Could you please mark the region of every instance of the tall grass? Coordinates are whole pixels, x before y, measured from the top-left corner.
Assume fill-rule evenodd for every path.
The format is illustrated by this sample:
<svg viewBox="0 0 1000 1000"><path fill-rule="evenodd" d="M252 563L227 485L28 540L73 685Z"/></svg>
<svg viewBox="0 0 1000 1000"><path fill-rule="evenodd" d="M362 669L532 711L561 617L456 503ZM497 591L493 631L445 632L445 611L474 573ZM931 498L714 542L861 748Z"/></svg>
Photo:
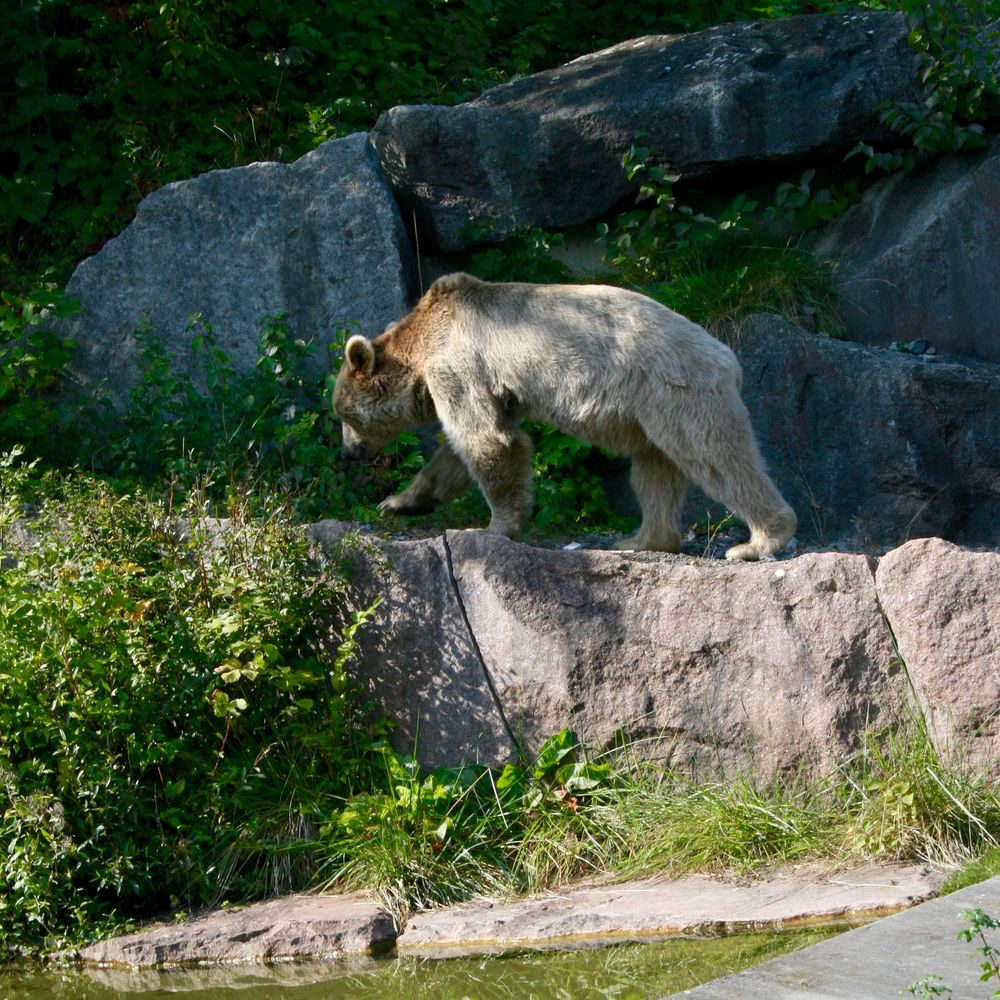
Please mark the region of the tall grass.
<svg viewBox="0 0 1000 1000"><path fill-rule="evenodd" d="M958 761L946 761L937 753L920 718L912 718L896 730L865 732L855 753L830 773L810 779L804 773L763 783L747 777L697 781L622 751L591 761L566 731L551 739L534 762L508 766L499 774L484 767L423 775L413 761L380 749L386 760L385 785L350 802L335 823L325 829L317 849L324 858L324 886L370 889L403 920L409 911L483 895L534 892L581 879L607 880L705 871L738 879L760 875L778 866L810 860L840 866L873 861L929 862L948 870L996 846L1000 835L1000 801L995 784ZM561 747L562 756L552 764L552 746Z"/></svg>

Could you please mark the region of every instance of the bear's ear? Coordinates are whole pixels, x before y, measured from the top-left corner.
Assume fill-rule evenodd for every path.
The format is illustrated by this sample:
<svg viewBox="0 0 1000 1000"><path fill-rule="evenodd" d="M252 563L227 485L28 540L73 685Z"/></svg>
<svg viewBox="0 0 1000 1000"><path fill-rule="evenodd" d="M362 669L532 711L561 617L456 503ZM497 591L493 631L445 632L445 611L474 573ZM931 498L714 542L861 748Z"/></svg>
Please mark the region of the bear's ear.
<svg viewBox="0 0 1000 1000"><path fill-rule="evenodd" d="M366 376L371 374L375 366L375 350L371 342L365 337L361 335L354 335L348 339L345 348L345 360L351 372L360 372Z"/></svg>

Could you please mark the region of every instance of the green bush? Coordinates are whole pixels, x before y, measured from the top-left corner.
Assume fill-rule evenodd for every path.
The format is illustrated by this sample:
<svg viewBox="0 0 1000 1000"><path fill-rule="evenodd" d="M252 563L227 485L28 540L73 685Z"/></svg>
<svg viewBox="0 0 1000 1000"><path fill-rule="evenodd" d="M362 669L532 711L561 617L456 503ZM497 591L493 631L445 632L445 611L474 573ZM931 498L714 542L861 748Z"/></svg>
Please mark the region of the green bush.
<svg viewBox="0 0 1000 1000"><path fill-rule="evenodd" d="M999 0L897 0L896 6L905 13L910 32L909 38L918 62L918 79L922 87L923 102L883 106L881 118L910 143L890 151L877 151L869 144L861 141L848 156L860 153L866 157L866 171L907 169L944 153L980 150L987 147L985 122L1000 111L1000 85L996 55L1000 37L1000 29L988 26L1000 16Z"/></svg>
<svg viewBox="0 0 1000 1000"><path fill-rule="evenodd" d="M303 485L331 464L323 439L332 429L325 398L330 390L332 361L325 358L316 364L314 346L294 336L281 316L268 318L259 338L256 362L252 368L237 373L229 356L216 344L211 326L194 317L190 329L193 361L190 374L180 374L173 356L156 330L141 329L134 332L140 347L140 379L127 400L120 418L95 410L93 436L96 445L91 458L96 467L116 477L131 477L148 481L172 473L189 477L205 468L225 468L231 476L243 477L251 470L259 474L275 473L290 488Z"/></svg>
<svg viewBox="0 0 1000 1000"><path fill-rule="evenodd" d="M571 733L565 729L547 740L531 762L509 763L501 769L474 766L423 771L412 757L396 754L380 741L370 748L374 763L372 788L356 796L321 830L318 849L323 856L327 886L369 889L401 919L410 912L483 894L537 889L561 882L590 868L609 871L621 853L622 830L614 831L617 814L604 808L613 785L621 776L613 776L609 765L589 761Z"/></svg>
<svg viewBox="0 0 1000 1000"><path fill-rule="evenodd" d="M378 113L396 104L458 101L510 76L535 71L617 41L649 32L685 30L754 13L754 0L687 0L660 11L638 3L608 5L596 0L460 0L382 0L367 5L340 0L232 0L224 4L185 0L112 0L33 0L0 9L0 90L9 123L0 138L0 288L53 261L62 269L119 232L141 197L167 181L258 160L292 160L326 139L369 128Z"/></svg>
<svg viewBox="0 0 1000 1000"><path fill-rule="evenodd" d="M796 182L784 182L775 189L771 204L764 206L746 194L740 194L714 212L679 203L673 189L680 176L666 168L656 153L645 147L632 146L623 157L623 167L629 180L640 182L634 207L618 215L613 223L599 223L597 231L606 248L606 259L625 282L636 286L678 312L711 329L730 327L751 314L772 310L807 328L835 334L840 331L831 263L818 260L798 245L802 231L842 212L856 195L856 185L844 183L821 187L814 184L816 170L806 170Z"/></svg>
<svg viewBox="0 0 1000 1000"><path fill-rule="evenodd" d="M69 428L53 406L53 397L64 385L67 364L71 357L73 344L48 330L39 321L46 316L68 316L77 306L50 283L46 282L31 295L0 294L0 450L12 448L16 443L25 446L34 454L43 453L52 458L66 458L71 452Z"/></svg>
<svg viewBox="0 0 1000 1000"><path fill-rule="evenodd" d="M362 614L344 626L339 649L328 650L325 629L337 636L343 576L309 546L281 507L233 496L225 525L209 521L197 496L177 507L113 493L107 486L82 476L37 481L9 455L0 465L0 539L5 547L0 580L0 843L0 953L78 939L99 924L171 907L188 908L222 898L303 887L309 880L308 836L361 778L353 745L355 719L345 669ZM17 519L24 510L35 511L26 523Z"/></svg>
<svg viewBox="0 0 1000 1000"><path fill-rule="evenodd" d="M40 301L12 298L0 315L0 451L22 446L28 456L60 469L77 465L126 485L164 495L185 492L197 484L212 502L224 502L231 484L256 481L265 492L276 491L289 498L298 519L333 517L371 519L376 504L422 464L417 436L404 433L375 461L363 467L345 467L328 402L337 363L333 354L319 359L315 345L297 338L280 315L268 319L260 335L256 363L240 373L215 340L211 327L195 317L191 327L192 361L190 373L180 372L172 353L156 330L140 329L133 332L139 345L139 378L119 414L100 395L64 397L55 405L54 394L63 387L74 345L45 330L44 323L28 333L26 326L40 315ZM74 307L53 292L48 311L66 313Z"/></svg>

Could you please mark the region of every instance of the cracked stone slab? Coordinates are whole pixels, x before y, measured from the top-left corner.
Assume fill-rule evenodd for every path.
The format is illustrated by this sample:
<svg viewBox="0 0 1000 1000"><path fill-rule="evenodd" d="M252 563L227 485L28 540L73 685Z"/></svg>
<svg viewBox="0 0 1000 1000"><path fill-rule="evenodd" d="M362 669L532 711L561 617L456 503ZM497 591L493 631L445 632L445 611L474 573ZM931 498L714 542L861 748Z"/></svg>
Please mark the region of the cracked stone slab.
<svg viewBox="0 0 1000 1000"><path fill-rule="evenodd" d="M167 981L153 978L156 970L198 970L197 977L184 980L186 990L199 985L237 988L258 985L260 963L307 958L311 963L282 965L281 984L290 986L347 976L367 956L384 954L396 943L398 953L432 956L491 953L517 947L587 946L618 940L697 934L707 935L794 927L834 921L870 919L905 908L933 896L940 877L927 867L893 865L837 870L818 864L794 866L749 884L738 884L696 874L669 880L644 879L611 886L580 884L516 902L486 899L414 915L400 936L390 915L361 894L292 896L234 909L218 910L181 922L153 926L83 948L78 957L108 985L123 989L164 987ZM273 986L279 981L268 975L265 983Z"/></svg>
<svg viewBox="0 0 1000 1000"><path fill-rule="evenodd" d="M1000 552L971 552L937 538L916 539L882 557L876 576L877 591L938 751L952 756L996 775L1000 758L1000 600Z"/></svg>
<svg viewBox="0 0 1000 1000"><path fill-rule="evenodd" d="M448 954L497 951L512 947L579 943L590 940L696 934L716 934L784 928L842 920L860 920L898 911L929 898L937 890L938 878L928 867L903 865L869 866L826 873L817 866L799 866L750 884L736 884L697 874L668 881L647 880L612 886L576 886L565 891L513 902L485 900L412 916L396 943L399 953Z"/></svg>
<svg viewBox="0 0 1000 1000"><path fill-rule="evenodd" d="M770 776L808 764L827 768L848 753L861 728L892 719L902 690L889 635L876 600L872 565L865 556L827 553L753 565L650 554L540 549L481 531L448 531L445 538L387 544L378 550L388 565L384 571L359 558L353 575L358 606L383 596L376 625L358 636L362 652L355 669L368 684L376 705L396 722L395 745L430 767L468 762L502 763L513 755L515 734L530 757L550 735L568 726L593 750L635 740L691 774L709 771Z"/></svg>
<svg viewBox="0 0 1000 1000"><path fill-rule="evenodd" d="M240 908L215 911L177 923L159 925L90 945L80 951L79 957L85 964L133 969L142 969L233 962L255 962L299 958L320 958L379 954L392 948L396 935L395 922L389 913L362 895L301 895L266 901Z"/></svg>

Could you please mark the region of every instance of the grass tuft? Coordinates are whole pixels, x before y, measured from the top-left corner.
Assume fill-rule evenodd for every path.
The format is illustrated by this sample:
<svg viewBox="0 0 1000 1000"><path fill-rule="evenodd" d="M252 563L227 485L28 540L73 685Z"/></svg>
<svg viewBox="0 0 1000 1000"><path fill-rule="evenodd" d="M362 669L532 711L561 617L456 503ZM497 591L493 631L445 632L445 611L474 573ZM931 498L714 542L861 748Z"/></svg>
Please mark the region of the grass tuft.
<svg viewBox="0 0 1000 1000"><path fill-rule="evenodd" d="M671 276L663 281L642 286L642 290L677 312L716 332L740 328L750 316L763 312L777 313L794 325L816 332L839 336L843 330L833 285L834 267L831 262L820 260L803 248L789 243L771 243L734 237L717 241L708 248L695 248L680 252L671 266Z"/></svg>
<svg viewBox="0 0 1000 1000"><path fill-rule="evenodd" d="M437 771L424 777L411 758L398 758L383 746L389 780L385 788L351 801L318 850L325 858L326 887L373 888L402 921L410 911L487 894L506 895L536 892L581 879L608 880L705 871L731 878L753 878L782 865L810 861L838 866L869 862L929 862L945 869L996 847L1000 824L1000 799L993 784L959 762L942 760L918 719L897 730L865 733L855 754L830 773L811 780L803 773L761 784L747 777L696 781L661 765L635 759L628 749L591 761L566 730L549 740L532 764L508 765L499 776L485 768L464 772Z"/></svg>

